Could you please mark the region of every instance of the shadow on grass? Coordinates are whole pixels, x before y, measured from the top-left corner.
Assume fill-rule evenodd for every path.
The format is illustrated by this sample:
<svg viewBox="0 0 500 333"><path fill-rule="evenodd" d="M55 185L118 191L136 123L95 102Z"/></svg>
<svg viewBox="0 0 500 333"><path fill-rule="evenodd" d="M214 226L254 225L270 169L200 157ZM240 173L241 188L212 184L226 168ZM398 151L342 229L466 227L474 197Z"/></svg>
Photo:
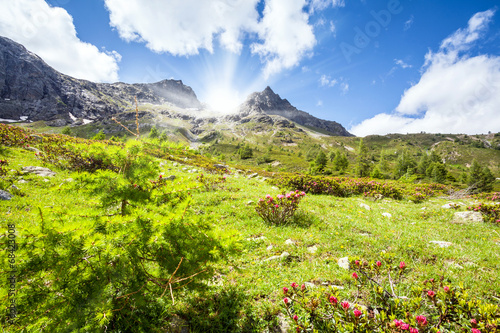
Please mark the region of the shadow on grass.
<svg viewBox="0 0 500 333"><path fill-rule="evenodd" d="M292 220L286 225L289 225L303 228L307 228L314 224L318 222L319 220L315 215L303 210L297 210L294 215Z"/></svg>
<svg viewBox="0 0 500 333"><path fill-rule="evenodd" d="M210 333L237 332L260 332L264 329L272 332L277 323L275 315L268 313L261 313L249 304L252 302L247 297L244 292L235 288L231 288L211 293L207 292L189 301L189 305L182 311L177 313L188 322L189 332L193 333L197 332Z"/></svg>

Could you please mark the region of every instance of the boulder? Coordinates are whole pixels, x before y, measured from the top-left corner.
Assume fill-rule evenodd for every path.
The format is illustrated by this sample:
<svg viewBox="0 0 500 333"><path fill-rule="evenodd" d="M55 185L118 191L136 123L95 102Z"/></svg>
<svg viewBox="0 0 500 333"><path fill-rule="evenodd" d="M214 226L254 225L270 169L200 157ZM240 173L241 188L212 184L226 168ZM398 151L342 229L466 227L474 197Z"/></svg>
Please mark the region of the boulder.
<svg viewBox="0 0 500 333"><path fill-rule="evenodd" d="M484 221L483 215L479 212L471 211L467 211L463 212L456 212L453 217L453 222L458 223L479 223Z"/></svg>

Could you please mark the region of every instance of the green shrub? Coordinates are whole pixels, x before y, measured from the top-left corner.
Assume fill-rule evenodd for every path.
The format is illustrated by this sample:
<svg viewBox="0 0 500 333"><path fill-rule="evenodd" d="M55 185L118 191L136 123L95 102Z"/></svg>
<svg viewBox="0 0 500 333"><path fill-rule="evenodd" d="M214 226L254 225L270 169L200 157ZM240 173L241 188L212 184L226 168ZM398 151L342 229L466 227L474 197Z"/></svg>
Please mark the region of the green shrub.
<svg viewBox="0 0 500 333"><path fill-rule="evenodd" d="M104 140L106 139L106 135L104 134L103 130L100 130L96 135L92 137L92 140Z"/></svg>
<svg viewBox="0 0 500 333"><path fill-rule="evenodd" d="M354 271L351 276L351 283L356 285L358 289L357 294L342 298L338 288L308 287L304 284L292 283L290 287L283 287L284 298L282 304L286 313L298 332L405 332L414 333L459 332L496 332L500 327L500 306L483 302L470 296L468 291L461 286L454 286L443 277L439 279L429 279L420 284L413 285L403 298L393 291L398 289L396 285L404 280L407 269L405 262L394 263L390 260L386 262L370 262L353 259L350 264Z"/></svg>
<svg viewBox="0 0 500 333"><path fill-rule="evenodd" d="M296 192L285 193L277 195L275 200L270 194L266 195L265 199L260 198L256 208L257 214L267 223L277 225L284 225L291 221L296 211L301 200L306 194L297 190Z"/></svg>

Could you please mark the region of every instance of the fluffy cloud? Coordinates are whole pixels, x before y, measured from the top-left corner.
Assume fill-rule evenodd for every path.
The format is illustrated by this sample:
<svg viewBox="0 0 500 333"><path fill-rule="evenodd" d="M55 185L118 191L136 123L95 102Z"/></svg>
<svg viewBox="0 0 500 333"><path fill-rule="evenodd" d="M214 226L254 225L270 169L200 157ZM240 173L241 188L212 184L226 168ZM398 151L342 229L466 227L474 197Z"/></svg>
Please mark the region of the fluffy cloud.
<svg viewBox="0 0 500 333"><path fill-rule="evenodd" d="M334 7L344 7L345 5L345 1L343 0L311 0L309 6L310 4L310 12L313 12L319 10L323 10L331 6Z"/></svg>
<svg viewBox="0 0 500 333"><path fill-rule="evenodd" d="M476 41L480 39L494 15L494 11L490 10L485 12L478 13L471 18L467 28L458 30L442 42L439 51L435 53L429 52L426 56L426 62L419 82L404 92L399 104L393 114L380 114L355 126L350 130L355 134L361 136L372 134L403 133L410 132L459 133L476 134L491 131L500 131L500 123L498 119L498 111L500 107L500 56L482 55L470 57L467 53Z"/></svg>
<svg viewBox="0 0 500 333"><path fill-rule="evenodd" d="M117 52L102 52L94 45L83 42L77 37L72 17L64 9L50 6L43 0L0 0L0 34L24 45L28 49L38 55L46 62L57 70L77 78L101 82L118 81L118 63L121 57Z"/></svg>
<svg viewBox="0 0 500 333"><path fill-rule="evenodd" d="M252 51L260 56L265 60L264 76L267 77L273 74L279 73L281 70L291 68L297 65L304 55L311 51L316 42L312 26L308 24L309 15L302 10L306 4L305 0L267 0L262 19L258 27L258 36L264 42L251 44Z"/></svg>
<svg viewBox="0 0 500 333"><path fill-rule="evenodd" d="M255 31L259 16L256 7L259 0L176 0L166 3L161 0L149 0L146 6L142 0L104 0L110 15L110 23L112 27L116 28L121 38L130 41L146 42L147 47L156 52L166 52L176 55L197 55L200 49L205 49L213 53L214 36L217 36L221 45L236 53L242 48L241 39L245 31Z"/></svg>
<svg viewBox="0 0 500 333"><path fill-rule="evenodd" d="M316 10L322 10L332 6L343 6L343 0L265 0L262 16L257 10L258 0L172 0L167 5L162 0L149 0L147 6L140 0L104 0L110 15L110 23L118 32L121 38L128 41L144 42L148 48L156 52L165 52L179 56L197 55L202 49L213 53L216 43L234 53L239 53L243 46L242 40L248 41L252 53L259 56L263 63L263 73L266 78L271 75L298 65L303 58L311 53L316 43L313 26L309 22L310 15Z"/></svg>

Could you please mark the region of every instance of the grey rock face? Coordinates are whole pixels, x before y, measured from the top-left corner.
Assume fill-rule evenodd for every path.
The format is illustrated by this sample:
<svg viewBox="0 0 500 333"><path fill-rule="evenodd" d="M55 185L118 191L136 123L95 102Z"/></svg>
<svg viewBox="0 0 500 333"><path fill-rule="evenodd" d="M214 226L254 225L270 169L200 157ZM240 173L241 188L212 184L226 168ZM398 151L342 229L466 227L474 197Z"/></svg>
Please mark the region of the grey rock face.
<svg viewBox="0 0 500 333"><path fill-rule="evenodd" d="M308 113L299 110L290 104L288 100L282 98L268 86L264 91L251 94L245 102L240 107L239 112L239 116L232 116L241 122L246 121L250 121L250 119L261 120L266 123L272 123L273 119L264 117L267 115L277 115L292 121L300 125L306 126L322 130L337 136L353 136L343 126L336 122L332 121L322 120L313 116ZM280 125L284 127L291 126L285 122L281 121ZM255 117L260 114L260 118Z"/></svg>
<svg viewBox="0 0 500 333"><path fill-rule="evenodd" d="M52 120L54 126L63 126L75 122L74 118L94 120L99 120L132 107L136 96L139 103L163 104L170 103L185 108L201 108L201 104L192 89L184 84L179 80L165 80L151 84L99 83L76 79L58 72L48 65L38 56L30 52L23 46L7 38L0 36L0 118L20 120L23 116L31 120Z"/></svg>

